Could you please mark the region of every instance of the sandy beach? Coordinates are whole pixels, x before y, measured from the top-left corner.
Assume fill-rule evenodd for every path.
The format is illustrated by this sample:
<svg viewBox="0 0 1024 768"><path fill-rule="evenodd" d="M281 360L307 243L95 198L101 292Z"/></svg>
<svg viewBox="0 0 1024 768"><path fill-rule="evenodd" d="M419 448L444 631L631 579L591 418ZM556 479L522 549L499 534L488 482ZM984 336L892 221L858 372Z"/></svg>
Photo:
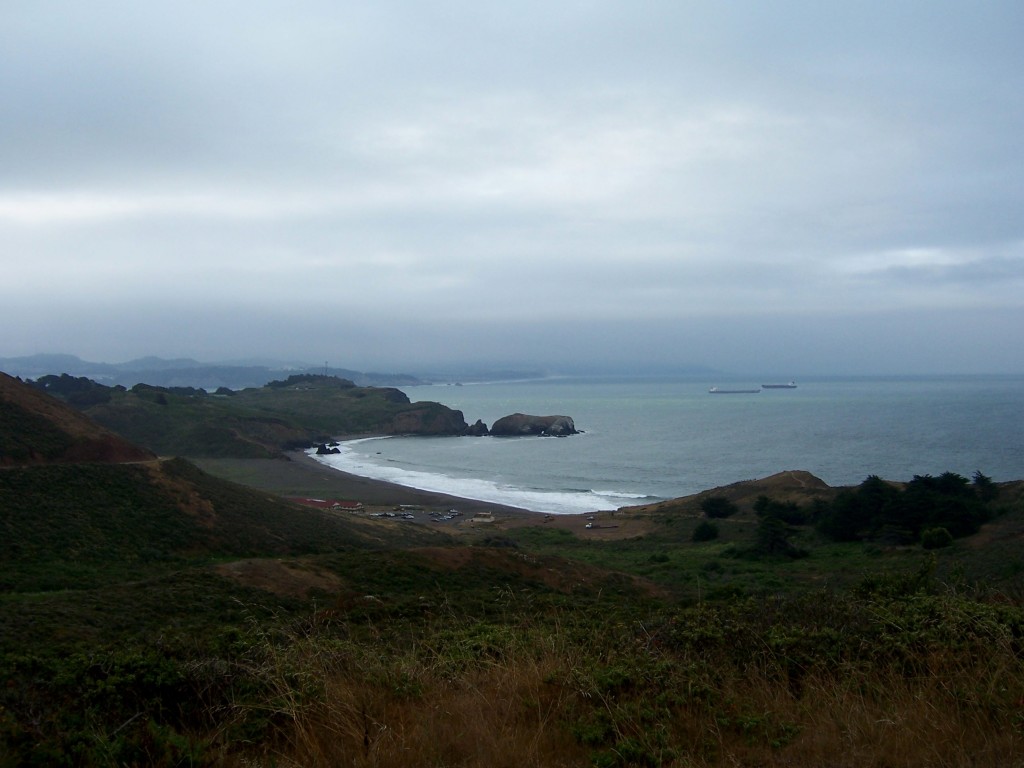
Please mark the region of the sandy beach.
<svg viewBox="0 0 1024 768"><path fill-rule="evenodd" d="M300 451L289 452L284 459L255 460L233 459L201 459L193 460L198 466L217 476L287 497L327 498L360 502L367 507L391 507L399 505L417 505L429 509L459 509L465 516L489 511L497 515L542 520L543 514L523 509L416 489L351 474L331 468Z"/></svg>
<svg viewBox="0 0 1024 768"><path fill-rule="evenodd" d="M370 511L377 509L391 509L400 505L416 505L427 511L456 509L463 514L443 526L451 531L464 530L472 517L490 512L493 517L493 529L503 529L534 525L542 525L569 530L587 539L615 539L638 535L647 530L649 523L646 517L625 513L562 514L555 515L411 488L347 473L328 467L299 450L282 459L192 459L196 464L209 473L232 481L287 497L319 498L361 502ZM594 527L586 529L587 522L594 522ZM428 517L420 522L432 522Z"/></svg>

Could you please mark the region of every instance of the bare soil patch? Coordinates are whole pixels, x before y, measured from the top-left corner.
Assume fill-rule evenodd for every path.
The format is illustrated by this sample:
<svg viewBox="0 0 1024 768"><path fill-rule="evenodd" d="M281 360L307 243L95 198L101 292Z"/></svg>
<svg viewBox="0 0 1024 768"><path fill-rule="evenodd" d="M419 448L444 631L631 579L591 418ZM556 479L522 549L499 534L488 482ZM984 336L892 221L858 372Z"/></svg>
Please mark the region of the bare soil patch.
<svg viewBox="0 0 1024 768"><path fill-rule="evenodd" d="M220 575L242 586L263 590L280 596L298 598L307 598L311 591L336 592L341 589L343 582L339 577L302 561L271 559L246 559L218 565L215 569Z"/></svg>

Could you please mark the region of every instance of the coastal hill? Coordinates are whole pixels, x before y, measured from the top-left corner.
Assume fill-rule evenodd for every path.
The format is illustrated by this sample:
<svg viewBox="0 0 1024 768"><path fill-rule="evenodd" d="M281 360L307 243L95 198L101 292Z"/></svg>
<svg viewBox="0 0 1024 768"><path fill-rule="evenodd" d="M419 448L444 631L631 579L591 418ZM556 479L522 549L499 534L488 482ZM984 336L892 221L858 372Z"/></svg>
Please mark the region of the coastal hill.
<svg viewBox="0 0 1024 768"><path fill-rule="evenodd" d="M11 465L68 462L112 462L143 461L155 458L152 452L134 445L111 431L100 427L85 416L20 381L0 372L0 465Z"/></svg>
<svg viewBox="0 0 1024 768"><path fill-rule="evenodd" d="M60 401L16 379L0 374L0 513L5 534L0 544L0 586L26 588L40 578L50 588L73 588L109 572L120 574L138 564L144 572L215 556L289 555L336 550L347 547L372 547L437 543L438 534L424 529L399 530L368 520L317 511L207 474L183 458L162 459L116 435ZM72 552L76 566L69 571L61 564Z"/></svg>
<svg viewBox="0 0 1024 768"><path fill-rule="evenodd" d="M703 516L701 505L707 499L713 497L725 498L739 507L751 507L760 496L767 496L779 502L790 502L798 504L808 504L816 499L832 500L841 490L833 487L811 473L803 470L788 470L763 478L741 481L724 486L710 489L689 496L631 508L635 512L654 514L667 513L679 513L694 516Z"/></svg>
<svg viewBox="0 0 1024 768"><path fill-rule="evenodd" d="M402 391L386 387L361 387L346 379L319 375L295 375L262 386L235 391L222 389L212 394L194 387L163 387L137 383L133 388L109 387L88 379L66 375L44 376L33 383L36 387L75 406L94 421L136 443L164 456L263 458L281 456L284 451L329 440L338 435L397 434L461 435L469 428L461 412L433 402L412 403Z"/></svg>

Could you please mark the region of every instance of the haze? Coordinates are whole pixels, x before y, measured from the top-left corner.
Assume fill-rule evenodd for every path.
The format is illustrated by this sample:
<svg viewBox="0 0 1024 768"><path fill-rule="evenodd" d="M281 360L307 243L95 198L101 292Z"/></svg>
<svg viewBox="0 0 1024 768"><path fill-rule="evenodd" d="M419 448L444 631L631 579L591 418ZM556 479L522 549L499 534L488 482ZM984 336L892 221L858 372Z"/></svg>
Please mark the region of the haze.
<svg viewBox="0 0 1024 768"><path fill-rule="evenodd" d="M57 351L113 362L151 354L212 360L271 357L377 370L414 370L462 363L632 370L698 365L726 370L801 373L1021 373L1024 366L1024 5L1018 2L521 2L84 3L35 1L0 5L0 357Z"/></svg>

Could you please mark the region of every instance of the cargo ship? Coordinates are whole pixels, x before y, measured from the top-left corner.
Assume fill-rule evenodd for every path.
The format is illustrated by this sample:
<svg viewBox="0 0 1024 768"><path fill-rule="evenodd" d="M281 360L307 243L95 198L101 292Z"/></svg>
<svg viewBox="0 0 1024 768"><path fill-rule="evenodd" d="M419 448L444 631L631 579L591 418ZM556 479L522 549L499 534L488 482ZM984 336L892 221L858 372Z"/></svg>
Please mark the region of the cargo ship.
<svg viewBox="0 0 1024 768"><path fill-rule="evenodd" d="M793 389L797 388L796 382L791 381L787 383L766 384L762 384L761 387L765 389Z"/></svg>

